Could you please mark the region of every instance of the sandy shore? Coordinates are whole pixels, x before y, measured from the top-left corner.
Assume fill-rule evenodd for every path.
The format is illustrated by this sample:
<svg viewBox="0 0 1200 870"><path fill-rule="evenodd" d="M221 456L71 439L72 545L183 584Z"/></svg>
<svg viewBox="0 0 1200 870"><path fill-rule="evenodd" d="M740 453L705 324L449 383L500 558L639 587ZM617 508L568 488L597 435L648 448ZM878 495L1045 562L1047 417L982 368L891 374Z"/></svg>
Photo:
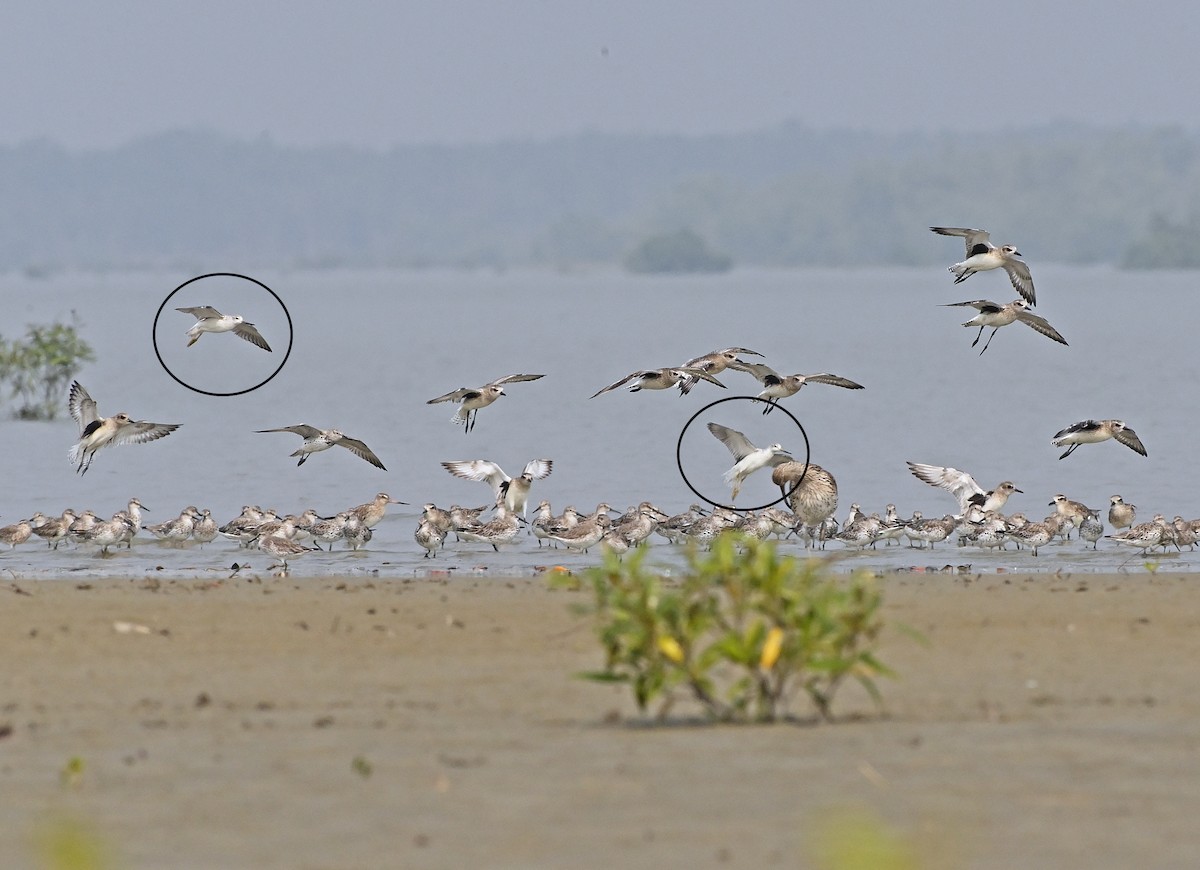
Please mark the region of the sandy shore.
<svg viewBox="0 0 1200 870"><path fill-rule="evenodd" d="M42 867L44 843L81 828L121 868L599 867L818 866L821 849L850 835L846 813L866 813L923 867L1193 867L1200 863L1197 660L1200 656L1200 586L1194 577L1143 573L1105 576L899 576L887 579L887 618L923 632L927 646L889 630L883 657L902 677L885 683L882 716L860 692L839 697L839 723L742 727L646 726L623 690L571 678L601 662L589 623L569 610L587 594L550 590L538 579L183 581L0 582L0 852L9 867Z"/></svg>

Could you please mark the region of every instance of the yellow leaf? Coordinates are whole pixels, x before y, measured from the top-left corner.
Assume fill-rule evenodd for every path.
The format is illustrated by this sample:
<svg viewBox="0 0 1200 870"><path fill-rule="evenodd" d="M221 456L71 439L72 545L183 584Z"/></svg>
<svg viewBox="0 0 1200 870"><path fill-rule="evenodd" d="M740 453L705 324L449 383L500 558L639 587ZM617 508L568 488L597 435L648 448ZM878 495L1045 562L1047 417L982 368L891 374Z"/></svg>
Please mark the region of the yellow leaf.
<svg viewBox="0 0 1200 870"><path fill-rule="evenodd" d="M661 636L658 640L658 647L662 654L675 663L681 663L684 659L684 651L680 645L674 638L667 636Z"/></svg>
<svg viewBox="0 0 1200 870"><path fill-rule="evenodd" d="M765 670L770 670L779 658L781 652L784 635L783 629L777 626L770 629L765 639L760 660L760 667Z"/></svg>

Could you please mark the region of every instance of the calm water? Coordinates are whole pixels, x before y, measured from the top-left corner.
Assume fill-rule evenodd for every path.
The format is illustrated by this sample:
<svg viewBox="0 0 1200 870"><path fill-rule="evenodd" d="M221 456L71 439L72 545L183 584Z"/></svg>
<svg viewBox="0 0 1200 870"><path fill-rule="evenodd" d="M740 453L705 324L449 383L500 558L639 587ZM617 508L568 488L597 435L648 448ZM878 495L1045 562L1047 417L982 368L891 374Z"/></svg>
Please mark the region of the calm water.
<svg viewBox="0 0 1200 870"><path fill-rule="evenodd" d="M637 368L665 366L731 344L758 350L782 373L829 371L861 382L863 392L812 384L783 404L803 425L814 460L835 473L840 491L839 519L853 501L869 512L893 501L905 517L915 508L934 516L957 508L953 498L910 477L905 459L953 466L971 472L986 489L1007 478L1023 490L1008 506L1040 519L1058 492L1100 508L1116 492L1139 506L1139 518L1200 515L1196 465L1191 455L1196 427L1195 275L1034 266L1041 313L1071 342L1064 348L1018 323L1001 330L983 357L968 347L975 333L958 325L975 312L937 304L976 298L1010 301L1015 296L1002 273L979 274L957 288L943 269L859 271L740 271L713 277L636 277L614 272L253 272L287 308L246 282L205 283L163 300L192 273L152 273L0 277L7 338L27 324L78 315L99 359L79 375L106 416L124 410L136 418L185 424L176 434L153 444L105 449L81 479L65 458L78 433L70 418L47 424L0 421L4 487L0 493L0 524L70 506L108 516L134 494L153 510L146 522L161 522L188 504L206 507L223 523L248 503L328 514L368 500L380 489L412 504L389 513L366 552L307 556L293 567L296 576L360 571L402 575L433 568L528 570L543 564L584 565L598 557L543 552L527 537L498 555L480 545L452 545L431 564L411 537L422 502L486 504L487 486L449 477L440 461L487 457L515 475L530 457L554 459L553 476L534 484L534 497L588 509L602 499L619 509L647 498L674 513L696 500L680 476L675 454L684 424L709 401L758 390L748 374L724 372L727 391L702 383L686 398L665 391L587 396ZM38 541L0 555L0 567L20 575L141 574L162 565L175 573L215 571L237 560L265 569L270 559L220 539L201 550L173 551L148 542L108 560L70 548L51 553ZM710 419L740 430L761 446L776 441L802 454L804 439L785 414L763 417L751 403L727 402L696 418L679 447L689 481L713 500L728 497L720 478L733 459L702 427ZM1131 557L1111 544L1092 555L1073 543L1031 555L939 548L935 556L896 547L852 558L847 563L882 568L968 562L976 569L1111 570ZM252 431L301 423L338 428L369 443L389 469L382 473L341 448L315 456L299 469L289 457L300 437ZM1049 439L1057 429L1089 417L1126 419L1148 446L1146 459L1113 442L1085 446L1061 463ZM538 382L512 384L468 435L448 421L456 407L425 400L460 386L476 386L511 372L546 373ZM203 304L245 314L277 351L270 355L232 336L207 336L184 353L189 318L172 308ZM231 392L259 382L279 365L291 341L287 362L270 383L244 395L219 398L187 390L163 371L154 349L182 380L212 392ZM749 506L775 497L765 473L748 482L737 504ZM1200 560L1186 553L1167 564L1190 571ZM655 555L670 565L680 561L661 541Z"/></svg>

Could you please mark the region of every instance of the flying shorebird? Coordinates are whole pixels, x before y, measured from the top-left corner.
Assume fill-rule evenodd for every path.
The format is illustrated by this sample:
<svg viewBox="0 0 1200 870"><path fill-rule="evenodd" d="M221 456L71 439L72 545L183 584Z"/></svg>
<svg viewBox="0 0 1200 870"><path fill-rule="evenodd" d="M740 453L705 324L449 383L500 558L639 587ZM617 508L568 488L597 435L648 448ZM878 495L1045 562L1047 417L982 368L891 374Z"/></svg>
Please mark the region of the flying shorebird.
<svg viewBox="0 0 1200 870"><path fill-rule="evenodd" d="M80 427L80 440L69 452L70 461L77 466L77 473L85 474L98 450L109 445L132 443L138 444L156 440L170 434L182 425L134 421L124 412L105 418L99 416L96 403L77 380L71 384L68 402L69 413Z"/></svg>
<svg viewBox="0 0 1200 870"><path fill-rule="evenodd" d="M1070 445L1068 449L1060 455L1059 460L1067 457L1081 445L1095 443L1113 439L1144 456L1148 455L1146 449L1136 433L1120 420L1106 420L1098 421L1089 419L1074 424L1056 433L1053 437L1053 444L1060 447Z"/></svg>
<svg viewBox="0 0 1200 870"><path fill-rule="evenodd" d="M680 368L698 368L712 375L718 374L735 362L742 362L737 355L744 354L762 357L762 354L745 348L737 347L731 347L706 354L686 361ZM690 376L680 382L679 386L681 395L687 394L698 382L699 377Z"/></svg>
<svg viewBox="0 0 1200 870"><path fill-rule="evenodd" d="M1017 321L1024 323L1044 335L1064 345L1068 344L1061 334L1050 325L1047 320L1027 310L1029 305L1022 298L1005 305L1001 305L990 300L976 300L945 304L941 307L960 307L967 306L977 308L980 313L962 325L966 327L979 326L979 332L970 347L977 346L985 327L993 327L993 331L979 355L986 351L998 329Z"/></svg>
<svg viewBox="0 0 1200 870"><path fill-rule="evenodd" d="M766 448L758 448L742 433L713 422L709 422L708 427L709 431L726 446L735 459L735 464L723 476L724 482L732 484L732 493L731 500L736 500L744 480L756 471L766 466L775 466L794 460L780 444L776 443Z"/></svg>
<svg viewBox="0 0 1200 870"><path fill-rule="evenodd" d="M497 504L503 504L508 511L514 514L518 512L525 518L528 496L533 480L548 477L552 469L552 460L534 459L526 464L521 475L515 478L509 477L498 464L487 460L462 460L441 462L442 466L451 474L462 479L487 482L492 488Z"/></svg>
<svg viewBox="0 0 1200 870"><path fill-rule="evenodd" d="M194 345L200 338L203 333L222 333L231 331L239 337L269 352L273 351L267 342L257 330L254 324L246 321L239 315L224 315L210 305L194 307L176 308L177 311L193 316L198 320L186 333L189 338L187 347Z"/></svg>
<svg viewBox="0 0 1200 870"><path fill-rule="evenodd" d="M846 378L828 373L781 375L765 364L746 363L739 360L729 364L729 368L751 374L765 387L756 397L765 400L767 404L762 413L767 415L781 399L792 396L801 390L806 383L826 384L853 390L864 389L862 385Z"/></svg>
<svg viewBox="0 0 1200 870"><path fill-rule="evenodd" d="M449 401L461 402L460 407L451 420L456 424L464 424L464 432L470 432L474 427L478 409L488 406L500 396L506 394L502 386L507 383L529 381L541 378L545 375L510 374L475 389L463 387L439 397L427 401L427 405Z"/></svg>
<svg viewBox="0 0 1200 870"><path fill-rule="evenodd" d="M692 379L703 379L725 389L725 385L701 368L678 367L635 371L618 381L598 391L589 398L594 398L602 394L618 389L628 383L633 382L628 392L635 393L641 390L663 390L681 384L681 395L683 394L682 383Z"/></svg>
<svg viewBox="0 0 1200 870"><path fill-rule="evenodd" d="M930 230L941 235L965 238L966 259L948 268L956 276L954 284L960 283L976 272L1004 268L1014 289L1032 306L1036 305L1035 291L1030 271L1018 250L1012 244L998 247L991 242L989 232L978 229L930 226Z"/></svg>
<svg viewBox="0 0 1200 870"><path fill-rule="evenodd" d="M306 424L301 424L293 426L264 430L254 430L258 433L290 432L303 436L304 442L290 457L300 457L297 466L303 465L311 454L329 449L335 445L345 447L354 454L380 469L387 470L379 459L363 441L349 437L336 429L322 430Z"/></svg>
<svg viewBox="0 0 1200 870"><path fill-rule="evenodd" d="M965 514L972 505L978 505L983 512L999 511L1013 492L1022 492L1010 481L1004 481L991 491L984 491L970 474L951 467L942 467L908 461L907 464L912 474L925 483L949 491L959 502L961 514Z"/></svg>

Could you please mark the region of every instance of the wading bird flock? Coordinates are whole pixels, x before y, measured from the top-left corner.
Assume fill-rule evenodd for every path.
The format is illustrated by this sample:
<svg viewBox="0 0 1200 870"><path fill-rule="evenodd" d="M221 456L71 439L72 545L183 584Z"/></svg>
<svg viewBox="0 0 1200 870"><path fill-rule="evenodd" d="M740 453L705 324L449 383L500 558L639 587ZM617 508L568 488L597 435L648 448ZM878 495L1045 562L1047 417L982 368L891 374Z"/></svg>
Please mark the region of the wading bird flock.
<svg viewBox="0 0 1200 870"><path fill-rule="evenodd" d="M1047 505L1055 510L1041 522L1001 513L1011 495L1023 491L1008 480L987 491L968 473L952 468L909 461L913 476L954 496L958 512L927 519L918 511L905 521L890 503L883 514L864 514L856 503L840 525L834 517L839 501L834 476L818 465L797 462L781 443L759 448L743 433L711 421L707 428L731 453L735 464L723 473L734 502L747 478L767 467L787 509L739 511L720 505L709 512L697 504L673 516L646 501L618 516L604 501L586 516L570 506L557 516L543 499L531 521L526 514L533 483L551 474L551 459L531 459L515 478L487 459L447 460L441 464L454 477L487 483L492 493L491 507L442 509L426 502L413 538L431 559L452 533L460 544L506 545L519 541L523 528L538 544L586 552L598 544L621 554L657 533L671 542L695 540L705 544L727 529L761 537L797 535L807 547L824 546L831 539L856 550L907 539L911 547L931 547L955 534L959 544L1001 549L1010 543L1036 553L1056 538L1068 539L1077 530L1080 539L1095 547L1102 536L1117 544L1145 552L1157 548L1195 546L1200 521L1156 515L1151 522L1135 524L1135 507L1114 494L1106 517L1114 533L1106 536L1099 511L1059 494ZM219 527L208 512L189 505L174 520L141 526L142 504L136 499L104 521L91 510L48 518L40 514L0 529L0 543L12 548L37 536L55 549L65 542L95 547L101 554L132 541L142 528L167 545L205 544L221 536L261 549L286 567L288 561L343 540L351 550L365 546L389 504L404 504L381 492L374 501L324 517L311 508L296 516L246 505L240 516ZM727 385L716 376L728 371L748 374L760 384L763 415L810 383L861 391L863 384L829 373L781 375L767 363L742 360L763 355L745 347L730 347L692 358L678 366L637 370L593 393L591 399L627 386L631 393L677 387L682 397L703 381L725 390ZM1002 269L1021 298L1005 305L982 299L946 304L980 312L962 326L979 328L971 347L977 346L989 326L992 330L980 353L985 353L999 328L1020 321L1064 346L1067 340L1044 319L1029 310L1037 301L1031 271L1014 245L995 246L985 230L934 226L933 233L965 239L966 258L950 266L957 285L978 272ZM69 458L81 476L89 469L97 451L109 445L146 443L172 434L181 424L136 421L124 412L101 418L96 403L77 381L71 387L67 405L81 432ZM1064 460L1082 445L1113 439L1144 456L1148 454L1139 436L1120 419L1088 420L1065 427L1051 438ZM381 470L387 470L376 454L362 441L335 430L302 424L254 431L298 434L305 440L291 455L302 466L311 455L339 445ZM453 422L472 432L479 412L505 394L504 384L540 380L543 374L509 374L475 388L458 388L426 403L458 402ZM189 348L205 333L231 332L266 351L271 348L254 327L238 315L224 315L209 305L176 309L197 319L187 332Z"/></svg>

